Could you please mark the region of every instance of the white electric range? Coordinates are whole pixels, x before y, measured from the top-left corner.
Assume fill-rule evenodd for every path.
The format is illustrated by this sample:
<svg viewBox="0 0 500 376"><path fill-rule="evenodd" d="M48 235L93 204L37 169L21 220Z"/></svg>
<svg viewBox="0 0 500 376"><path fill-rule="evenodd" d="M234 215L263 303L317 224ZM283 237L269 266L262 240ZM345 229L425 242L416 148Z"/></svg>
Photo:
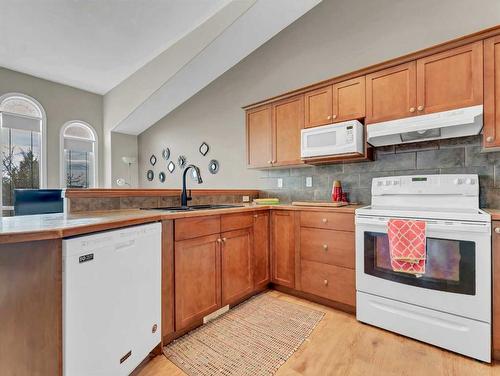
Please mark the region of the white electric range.
<svg viewBox="0 0 500 376"><path fill-rule="evenodd" d="M487 362L491 362L491 220L489 214L479 209L479 180L477 175L424 175L375 178L372 182L372 206L356 209L356 264L357 320L364 322ZM403 218L425 221L427 250L426 273L420 276L391 271L387 224L390 218Z"/></svg>

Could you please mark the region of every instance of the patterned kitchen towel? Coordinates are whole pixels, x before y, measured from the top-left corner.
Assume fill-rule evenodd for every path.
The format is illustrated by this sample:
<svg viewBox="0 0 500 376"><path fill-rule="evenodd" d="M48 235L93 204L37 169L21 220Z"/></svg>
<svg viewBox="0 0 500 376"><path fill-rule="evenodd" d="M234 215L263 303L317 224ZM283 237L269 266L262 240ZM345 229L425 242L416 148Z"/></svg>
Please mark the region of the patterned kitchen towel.
<svg viewBox="0 0 500 376"><path fill-rule="evenodd" d="M397 219L391 219L388 223L388 233L391 262L391 266L394 271L412 274L419 276L425 273L426 251L426 222L420 221Z"/></svg>

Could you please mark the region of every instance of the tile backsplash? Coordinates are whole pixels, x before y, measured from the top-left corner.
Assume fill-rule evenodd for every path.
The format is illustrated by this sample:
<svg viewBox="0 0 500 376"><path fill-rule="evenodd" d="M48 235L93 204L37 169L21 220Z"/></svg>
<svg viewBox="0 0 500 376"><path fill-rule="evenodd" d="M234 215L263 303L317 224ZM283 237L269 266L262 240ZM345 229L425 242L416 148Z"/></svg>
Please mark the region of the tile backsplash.
<svg viewBox="0 0 500 376"><path fill-rule="evenodd" d="M350 201L368 205L371 200L371 182L374 177L427 174L446 174L465 173L478 174L480 182L480 207L500 208L500 152L482 152L481 143L482 135L468 137L375 148L374 161L370 162L348 163L262 171L262 175L259 179L259 186L262 191L260 197L279 197L282 202L314 200L330 200L332 184L334 180L340 180L344 191L348 192ZM313 183L312 187L306 187L306 180L308 176L312 177ZM283 188L278 188L278 179L282 179Z"/></svg>

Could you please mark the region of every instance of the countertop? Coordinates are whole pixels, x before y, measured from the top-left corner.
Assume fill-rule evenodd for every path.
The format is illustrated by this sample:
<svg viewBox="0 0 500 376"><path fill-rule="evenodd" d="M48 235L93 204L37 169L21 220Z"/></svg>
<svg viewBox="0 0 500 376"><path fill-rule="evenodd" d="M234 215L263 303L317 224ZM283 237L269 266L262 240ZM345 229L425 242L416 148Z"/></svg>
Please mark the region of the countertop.
<svg viewBox="0 0 500 376"><path fill-rule="evenodd" d="M245 205L240 207L191 211L185 212L175 212L159 210L142 210L138 209L126 210L116 210L85 212L70 214L61 213L0 218L0 244L12 243L29 241L62 238L128 226L153 222L162 220L236 213L248 211L270 210L307 210L349 213L353 213L360 205L351 205L337 208L303 207L288 205Z"/></svg>
<svg viewBox="0 0 500 376"><path fill-rule="evenodd" d="M482 210L484 210L491 215L491 220L493 221L500 220L500 209L490 209L486 208Z"/></svg>

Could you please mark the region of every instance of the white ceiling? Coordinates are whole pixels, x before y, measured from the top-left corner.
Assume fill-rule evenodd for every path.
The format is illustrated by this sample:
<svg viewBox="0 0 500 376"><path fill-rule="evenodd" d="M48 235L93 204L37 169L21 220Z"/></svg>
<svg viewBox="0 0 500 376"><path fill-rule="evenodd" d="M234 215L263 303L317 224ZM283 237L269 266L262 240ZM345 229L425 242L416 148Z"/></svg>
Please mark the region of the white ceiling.
<svg viewBox="0 0 500 376"><path fill-rule="evenodd" d="M0 33L2 40L0 47L0 66L97 93L104 94L215 14L231 0L107 0L103 1L87 0L0 0Z"/></svg>

